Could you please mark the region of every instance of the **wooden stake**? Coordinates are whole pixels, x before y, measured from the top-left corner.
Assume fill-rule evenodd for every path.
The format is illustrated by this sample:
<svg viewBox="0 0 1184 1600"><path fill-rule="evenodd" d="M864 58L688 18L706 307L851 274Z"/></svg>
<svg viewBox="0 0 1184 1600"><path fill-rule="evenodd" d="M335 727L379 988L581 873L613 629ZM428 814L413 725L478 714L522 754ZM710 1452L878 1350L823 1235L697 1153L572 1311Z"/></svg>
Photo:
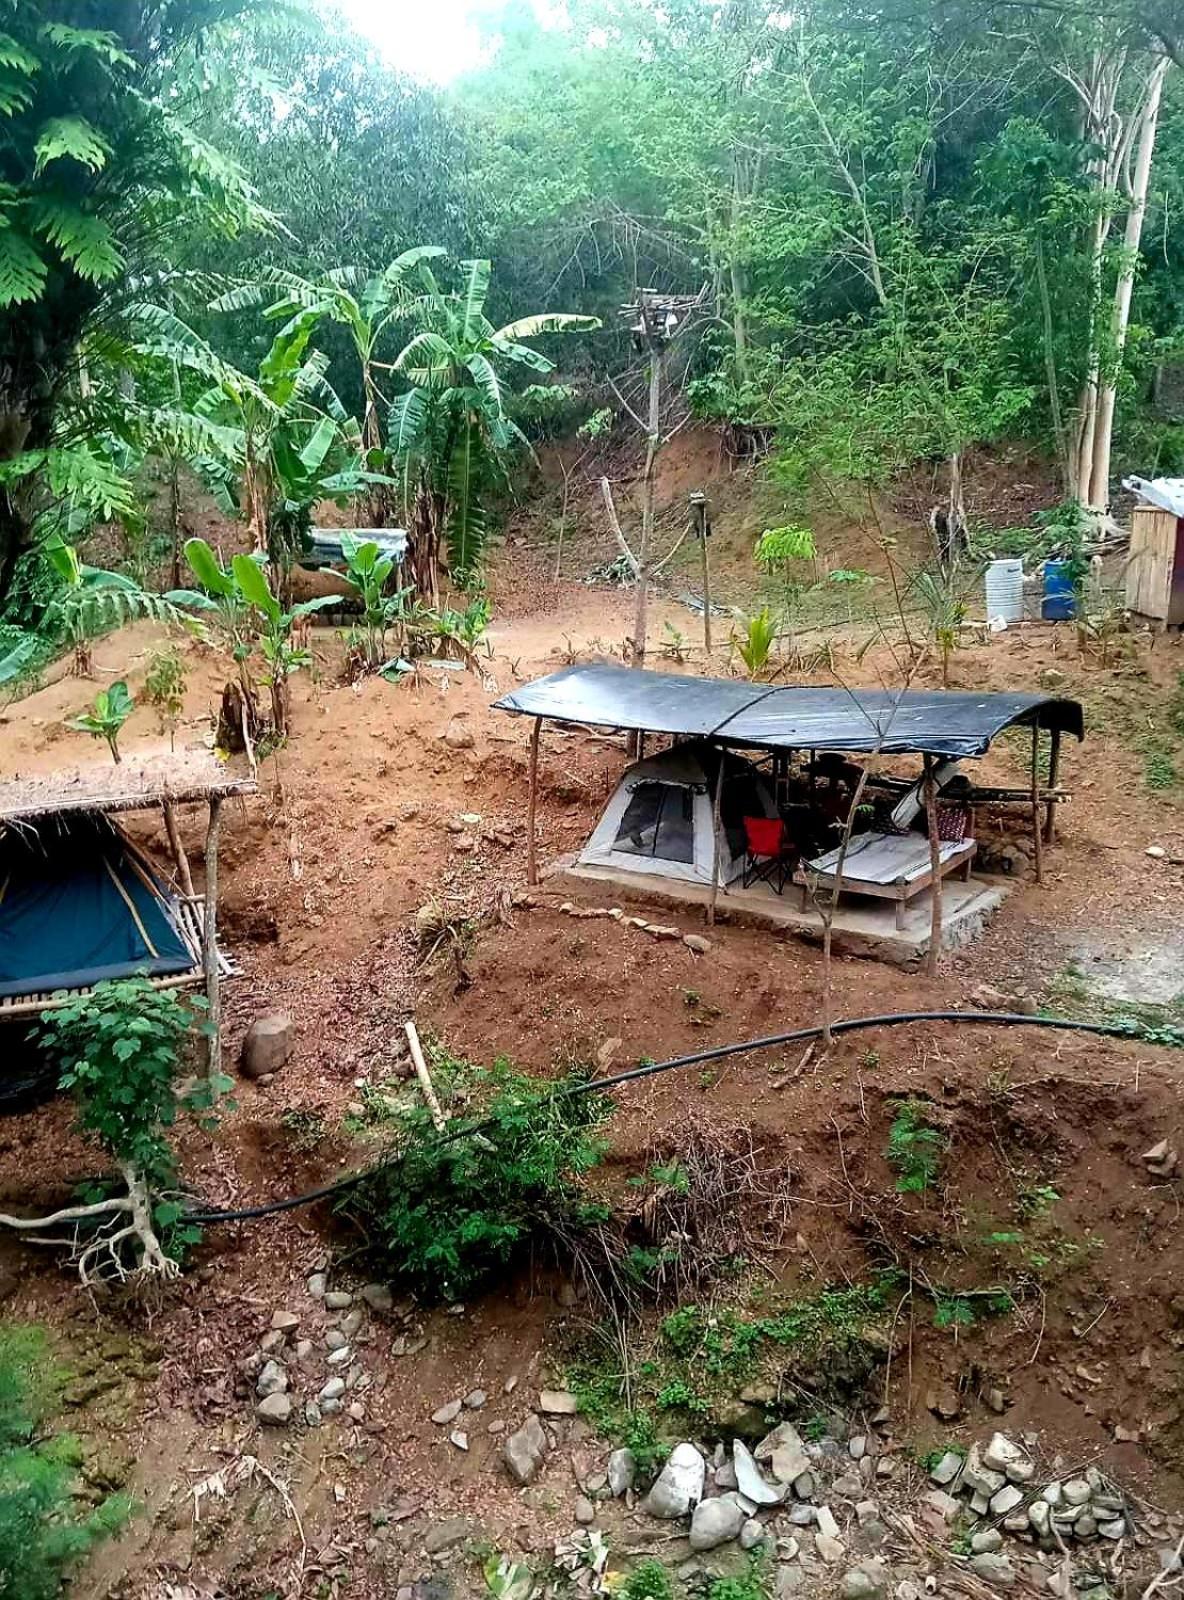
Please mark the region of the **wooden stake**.
<svg viewBox="0 0 1184 1600"><path fill-rule="evenodd" d="M209 803L209 817L205 848L205 891L203 925L202 954L208 1012L207 1017L208 1040L207 1071L211 1078L221 1071L220 1001L218 959L216 941L216 924L218 849L221 816L222 796L211 796Z"/></svg>
<svg viewBox="0 0 1184 1600"><path fill-rule="evenodd" d="M538 762L541 725L541 718L535 717L530 743L528 811L527 823L528 835L528 882L532 887L538 883L536 829Z"/></svg>
<svg viewBox="0 0 1184 1600"><path fill-rule="evenodd" d="M1031 777L1031 799L1034 845L1034 856L1035 878L1038 885L1043 883L1043 830L1040 812L1039 787L1039 727L1034 722L1032 732Z"/></svg>
<svg viewBox="0 0 1184 1600"><path fill-rule="evenodd" d="M926 962L926 974L931 977L936 976L942 936L943 917L940 845L937 823L937 810L932 757L926 753L924 757L924 797L930 852L931 880L931 930Z"/></svg>
<svg viewBox="0 0 1184 1600"><path fill-rule="evenodd" d="M178 870L183 893L189 898L195 898L195 891L189 862L180 836L173 802L165 800L162 807L166 829L171 851Z"/></svg>
<svg viewBox="0 0 1184 1600"><path fill-rule="evenodd" d="M704 611L704 642L707 658L712 656L712 605L709 560L707 502L701 491L692 496L692 506L700 548Z"/></svg>
<svg viewBox="0 0 1184 1600"><path fill-rule="evenodd" d="M707 912L707 922L710 927L715 923L720 871L720 835L722 800L722 790L724 781L726 758L726 752L720 748L720 765L713 798L712 859L712 879L710 899Z"/></svg>
<svg viewBox="0 0 1184 1600"><path fill-rule="evenodd" d="M404 1026L414 1067L435 1128L438 1133L444 1133L446 1126L446 1121L432 1082L414 1022L408 1021Z"/></svg>
<svg viewBox="0 0 1184 1600"><path fill-rule="evenodd" d="M1053 727L1050 737L1049 771L1046 792L1050 793L1056 789L1058 784L1061 747L1061 730ZM1045 842L1051 844L1055 839L1056 811L1056 803L1050 798L1047 803L1045 822Z"/></svg>

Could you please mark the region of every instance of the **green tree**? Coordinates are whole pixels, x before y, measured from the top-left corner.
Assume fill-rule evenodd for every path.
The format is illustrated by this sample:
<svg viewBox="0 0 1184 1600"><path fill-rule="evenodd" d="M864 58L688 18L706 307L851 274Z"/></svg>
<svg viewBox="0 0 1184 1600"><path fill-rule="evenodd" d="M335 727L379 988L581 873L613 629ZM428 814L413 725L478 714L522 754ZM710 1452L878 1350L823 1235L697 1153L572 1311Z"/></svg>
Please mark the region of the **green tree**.
<svg viewBox="0 0 1184 1600"><path fill-rule="evenodd" d="M190 231L201 222L232 231L258 213L237 168L191 131L184 118L185 97L178 92L194 45L209 29L243 9L248 0L132 0L118 7L96 6L92 0L4 0L0 8L0 384L0 465L53 446L55 405L75 359L81 332L104 298L132 272L152 270L179 226ZM16 558L31 537L31 517L24 498L4 486L0 496L0 597L7 591Z"/></svg>

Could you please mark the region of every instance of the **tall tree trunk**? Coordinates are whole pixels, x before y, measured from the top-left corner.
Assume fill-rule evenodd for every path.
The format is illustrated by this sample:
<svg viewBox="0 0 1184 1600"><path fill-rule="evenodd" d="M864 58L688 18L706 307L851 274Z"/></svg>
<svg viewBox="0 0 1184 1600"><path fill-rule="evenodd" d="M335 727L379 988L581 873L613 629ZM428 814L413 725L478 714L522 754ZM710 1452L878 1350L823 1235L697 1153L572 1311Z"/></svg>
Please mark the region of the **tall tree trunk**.
<svg viewBox="0 0 1184 1600"><path fill-rule="evenodd" d="M1111 349L1106 379L1098 392L1090 480L1086 503L1103 511L1108 505L1113 422L1118 380L1122 367L1135 274L1138 261L1163 85L1169 63L1167 56L1161 57L1151 72L1139 125L1138 144L1123 242L1123 254L1116 285L1110 331Z"/></svg>
<svg viewBox="0 0 1184 1600"><path fill-rule="evenodd" d="M1052 307L1047 275L1042 228L1038 226L1035 238L1035 254L1038 288L1041 308L1044 361L1050 413L1063 490L1066 495L1072 495L1072 466L1061 406L1055 348Z"/></svg>
<svg viewBox="0 0 1184 1600"><path fill-rule="evenodd" d="M640 543L636 553L638 569L632 660L632 665L639 668L645 665L651 554L655 503L655 466L660 444L660 414L663 359L661 349L650 340L649 400L647 426L647 446L643 478L642 521Z"/></svg>

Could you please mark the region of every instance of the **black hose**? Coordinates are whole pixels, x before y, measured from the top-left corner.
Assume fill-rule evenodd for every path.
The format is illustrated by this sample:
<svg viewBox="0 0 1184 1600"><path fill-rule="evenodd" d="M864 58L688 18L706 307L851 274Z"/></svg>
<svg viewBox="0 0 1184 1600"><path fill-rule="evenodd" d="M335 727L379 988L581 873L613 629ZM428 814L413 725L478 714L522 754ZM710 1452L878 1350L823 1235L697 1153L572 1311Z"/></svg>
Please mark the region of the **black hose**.
<svg viewBox="0 0 1184 1600"><path fill-rule="evenodd" d="M1144 1031L1135 1022L1098 1023L1074 1019L1001 1012L942 1010L938 1011L902 1012L839 1020L830 1024L831 1036L867 1029L930 1022L972 1023L982 1025L1027 1026L1084 1032L1115 1038L1138 1039ZM554 1099L576 1098L688 1066L700 1065L739 1054L818 1039L828 1031L822 1024L720 1046L659 1062L647 1062L612 1076L561 1085L555 1090ZM300 1195L243 1209L186 1213L185 1222L197 1225L253 1220L303 1207L347 1190L375 1171L373 1166L345 1176ZM428 1148L440 1148L479 1133L492 1124L489 1119L471 1124L456 1124ZM1184 1046L1184 1034L1168 1029L1153 1042Z"/></svg>

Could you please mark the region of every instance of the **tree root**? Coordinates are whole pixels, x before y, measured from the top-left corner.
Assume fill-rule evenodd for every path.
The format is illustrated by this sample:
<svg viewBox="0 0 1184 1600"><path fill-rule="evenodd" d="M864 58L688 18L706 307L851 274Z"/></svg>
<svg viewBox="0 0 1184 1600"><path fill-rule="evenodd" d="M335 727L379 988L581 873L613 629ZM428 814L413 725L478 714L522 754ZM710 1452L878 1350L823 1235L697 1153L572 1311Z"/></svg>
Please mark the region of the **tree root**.
<svg viewBox="0 0 1184 1600"><path fill-rule="evenodd" d="M23 1233L31 1242L66 1248L84 1287L90 1289L103 1284L137 1282L153 1279L172 1280L180 1275L179 1265L165 1253L152 1221L152 1203L145 1181L132 1165L121 1163L120 1168L128 1192L92 1204L67 1207L43 1217L23 1218L0 1213L0 1225ZM135 1266L127 1266L128 1255L134 1256ZM65 1233L45 1232L64 1227Z"/></svg>

